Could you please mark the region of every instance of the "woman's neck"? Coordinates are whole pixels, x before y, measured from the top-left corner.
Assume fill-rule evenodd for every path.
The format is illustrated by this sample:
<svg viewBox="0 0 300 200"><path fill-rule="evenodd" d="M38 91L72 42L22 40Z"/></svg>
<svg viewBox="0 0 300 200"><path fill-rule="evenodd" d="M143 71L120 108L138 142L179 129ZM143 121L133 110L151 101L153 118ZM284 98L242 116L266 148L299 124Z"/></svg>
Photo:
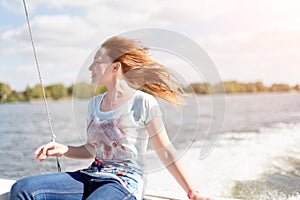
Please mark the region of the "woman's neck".
<svg viewBox="0 0 300 200"><path fill-rule="evenodd" d="M119 80L115 86L110 88L108 88L108 90L102 102L101 108L104 110L112 110L118 107L128 101L135 91L135 90L128 85L126 81L122 80Z"/></svg>

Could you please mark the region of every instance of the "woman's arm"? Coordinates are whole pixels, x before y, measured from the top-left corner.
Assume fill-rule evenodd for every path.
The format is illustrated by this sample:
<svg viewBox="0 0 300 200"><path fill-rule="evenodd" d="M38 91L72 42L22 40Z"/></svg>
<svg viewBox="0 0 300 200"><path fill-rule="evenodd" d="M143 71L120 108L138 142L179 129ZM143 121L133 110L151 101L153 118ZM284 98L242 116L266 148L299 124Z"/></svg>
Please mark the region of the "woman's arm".
<svg viewBox="0 0 300 200"><path fill-rule="evenodd" d="M56 157L65 156L70 158L79 159L91 159L95 158L96 153L94 146L88 143L77 147L73 146L69 146L62 144L54 142L49 143L41 146L34 152L34 156L37 160L41 161L45 160L48 156L58 156Z"/></svg>
<svg viewBox="0 0 300 200"><path fill-rule="evenodd" d="M147 129L150 139L150 140L160 159L175 179L187 193L190 193L190 198L194 200L207 200L210 198L206 198L202 196L196 191L192 191L194 188L192 184L190 178L189 180L180 162L175 156L175 151L170 141L166 131L163 123L162 118L157 116L152 119L147 125Z"/></svg>
<svg viewBox="0 0 300 200"><path fill-rule="evenodd" d="M96 151L94 146L89 143L85 143L87 144L76 147L72 146L68 146L68 148L69 150L64 154L63 155L70 158L81 159L94 159L96 156Z"/></svg>

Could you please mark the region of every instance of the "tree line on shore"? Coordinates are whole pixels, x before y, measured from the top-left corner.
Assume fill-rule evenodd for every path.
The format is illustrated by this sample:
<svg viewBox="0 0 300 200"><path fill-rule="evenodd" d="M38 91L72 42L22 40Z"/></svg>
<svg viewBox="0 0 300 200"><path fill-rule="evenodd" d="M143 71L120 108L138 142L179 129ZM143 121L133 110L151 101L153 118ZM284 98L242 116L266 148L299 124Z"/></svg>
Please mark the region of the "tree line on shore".
<svg viewBox="0 0 300 200"><path fill-rule="evenodd" d="M287 84L274 84L269 87L265 86L261 81L252 83L242 83L235 81L227 81L212 85L205 83L193 83L188 86L184 88L187 93L193 92L197 94L230 93L248 93L271 92L283 92L300 91L300 85L291 86ZM93 96L104 92L107 89L103 86L99 86L96 88L91 85L87 83L80 83L75 85L65 86L60 83L56 84L52 84L45 87L45 93L47 98L55 100L69 98L73 97L80 98L89 98ZM43 98L42 88L39 84L32 87L27 86L24 91L18 92L14 90L7 84L0 82L0 103L39 100Z"/></svg>
<svg viewBox="0 0 300 200"><path fill-rule="evenodd" d="M185 90L188 92L194 92L197 94L201 94L222 93L226 93L230 94L235 93L249 93L270 92L292 92L294 91L299 92L300 90L300 85L298 84L294 86L291 86L288 84L281 83L273 84L269 87L264 85L263 82L259 81L257 82L243 83L235 81L225 81L227 82L223 82L213 85L211 85L207 83L193 83Z"/></svg>
<svg viewBox="0 0 300 200"><path fill-rule="evenodd" d="M99 86L96 88L89 84L85 83L73 84L69 86L65 86L61 83L53 84L44 87L45 94L47 99L57 100L61 99L65 99L73 97L80 98L89 98L97 94L103 93L107 89L103 86ZM32 87L27 86L24 91L18 92L14 90L7 84L0 82L0 103L11 102L25 102L30 101L39 100L43 98L42 85L38 84Z"/></svg>

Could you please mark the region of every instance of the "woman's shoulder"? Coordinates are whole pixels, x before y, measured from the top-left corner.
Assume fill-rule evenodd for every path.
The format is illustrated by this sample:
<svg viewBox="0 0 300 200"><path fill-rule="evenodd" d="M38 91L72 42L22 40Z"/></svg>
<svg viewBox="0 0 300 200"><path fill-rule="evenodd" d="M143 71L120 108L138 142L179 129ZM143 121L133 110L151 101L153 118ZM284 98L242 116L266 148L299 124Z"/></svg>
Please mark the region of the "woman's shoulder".
<svg viewBox="0 0 300 200"><path fill-rule="evenodd" d="M137 91L135 95L136 95L136 100L140 100L139 101L135 101L135 107L137 107L142 113L142 117L145 124L149 123L151 119L155 116L161 116L162 114L160 106L155 96L152 95L148 93L141 91Z"/></svg>
<svg viewBox="0 0 300 200"><path fill-rule="evenodd" d="M135 104L149 109L150 108L154 106L158 106L159 104L156 98L156 97L151 94L147 93L143 91L137 90L134 96L134 100L133 103Z"/></svg>
<svg viewBox="0 0 300 200"><path fill-rule="evenodd" d="M135 93L134 98L137 100L142 100L147 102L148 101L156 101L156 99L153 95L140 90L137 90Z"/></svg>
<svg viewBox="0 0 300 200"><path fill-rule="evenodd" d="M103 93L98 95L91 97L93 98L90 98L88 105L90 107L97 105L103 98L105 94L106 93Z"/></svg>

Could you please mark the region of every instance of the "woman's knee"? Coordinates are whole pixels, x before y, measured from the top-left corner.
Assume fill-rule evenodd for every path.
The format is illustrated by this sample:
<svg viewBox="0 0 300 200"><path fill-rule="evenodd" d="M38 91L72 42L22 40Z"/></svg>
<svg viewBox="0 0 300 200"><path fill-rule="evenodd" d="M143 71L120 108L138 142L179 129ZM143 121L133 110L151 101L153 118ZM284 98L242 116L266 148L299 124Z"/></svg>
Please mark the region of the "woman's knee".
<svg viewBox="0 0 300 200"><path fill-rule="evenodd" d="M20 199L24 199L28 198L28 195L30 195L31 191L33 188L31 183L30 178L24 178L17 181L12 185L11 190L9 195L11 200Z"/></svg>
<svg viewBox="0 0 300 200"><path fill-rule="evenodd" d="M43 175L31 176L23 178L15 182L15 183L12 187L10 193L10 199L28 199L32 198L33 194L34 194L38 191L43 190L48 185L44 183L50 182L48 183L51 184L52 175L51 174L45 175L47 174Z"/></svg>

